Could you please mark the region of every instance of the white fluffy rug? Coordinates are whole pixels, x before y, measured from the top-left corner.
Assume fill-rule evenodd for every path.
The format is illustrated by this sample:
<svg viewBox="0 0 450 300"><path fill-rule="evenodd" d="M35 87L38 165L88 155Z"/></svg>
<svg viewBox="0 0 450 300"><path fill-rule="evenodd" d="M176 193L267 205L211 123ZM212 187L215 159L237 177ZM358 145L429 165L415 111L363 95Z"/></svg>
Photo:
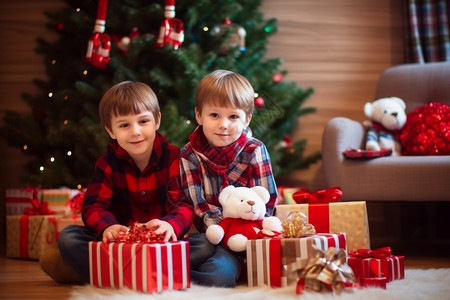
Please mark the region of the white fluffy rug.
<svg viewBox="0 0 450 300"><path fill-rule="evenodd" d="M232 289L228 288L218 288L202 287L195 285L191 285L191 288L181 291L166 291L158 294L146 294L140 293L127 289L115 290L117 289L103 289L90 286L76 286L72 292L70 300L99 300L138 300L142 299L151 300L165 299L169 300L184 300L188 299L197 300L209 299L220 300L243 300L256 299L260 300L269 299L275 299L280 300L289 299L316 300L334 300L338 299L353 300L377 300L381 299L386 300L393 299L397 300L450 299L450 269L430 269L426 270L418 269L405 269L405 279L401 280L396 280L387 284L387 289L373 288L368 288L355 290L351 293L345 292L339 296L334 295L330 293L324 293L320 294L312 292L305 292L300 296L295 293L295 286L291 286L283 288L270 288L266 287L252 288L241 286Z"/></svg>

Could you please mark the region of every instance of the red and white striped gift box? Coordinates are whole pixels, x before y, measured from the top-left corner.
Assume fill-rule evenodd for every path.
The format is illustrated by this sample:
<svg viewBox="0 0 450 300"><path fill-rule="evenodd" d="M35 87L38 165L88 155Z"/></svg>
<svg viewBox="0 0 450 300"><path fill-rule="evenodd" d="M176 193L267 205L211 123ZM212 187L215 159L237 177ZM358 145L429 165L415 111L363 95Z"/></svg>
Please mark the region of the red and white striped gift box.
<svg viewBox="0 0 450 300"><path fill-rule="evenodd" d="M367 258L362 260L361 265L361 270L360 270L362 278L379 277L386 277L387 282L404 278L404 256L391 255L390 257L384 258Z"/></svg>
<svg viewBox="0 0 450 300"><path fill-rule="evenodd" d="M347 243L345 233L321 233L305 237L295 238L279 238L281 237L250 240L247 243L246 255L247 261L247 271L248 287L260 286L283 287L297 282L299 271L292 271L292 269L299 270L303 269L307 264L313 253L313 245L318 249L325 251L330 247L347 250Z"/></svg>
<svg viewBox="0 0 450 300"><path fill-rule="evenodd" d="M141 292L148 293L161 292L165 290L176 290L190 288L189 265L189 249L187 241L176 241L178 242L157 243L115 243L89 242L89 255L90 283L95 286L109 288L121 288L126 287Z"/></svg>

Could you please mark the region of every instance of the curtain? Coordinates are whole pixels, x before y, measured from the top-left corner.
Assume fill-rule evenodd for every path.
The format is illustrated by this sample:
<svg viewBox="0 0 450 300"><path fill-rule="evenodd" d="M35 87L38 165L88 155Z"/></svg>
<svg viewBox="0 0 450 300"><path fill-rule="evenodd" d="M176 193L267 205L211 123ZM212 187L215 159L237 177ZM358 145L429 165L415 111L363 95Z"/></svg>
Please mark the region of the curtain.
<svg viewBox="0 0 450 300"><path fill-rule="evenodd" d="M405 0L407 3L405 11L405 61L408 63L420 63L440 61L450 61L450 37L449 33L450 29L449 23L450 17L450 0Z"/></svg>

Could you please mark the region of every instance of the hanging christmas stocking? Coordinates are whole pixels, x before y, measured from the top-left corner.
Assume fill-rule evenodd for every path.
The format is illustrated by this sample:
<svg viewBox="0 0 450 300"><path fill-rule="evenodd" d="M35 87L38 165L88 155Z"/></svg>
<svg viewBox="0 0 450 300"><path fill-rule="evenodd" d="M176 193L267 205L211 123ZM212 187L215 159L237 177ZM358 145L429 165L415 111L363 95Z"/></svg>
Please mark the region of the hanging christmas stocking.
<svg viewBox="0 0 450 300"><path fill-rule="evenodd" d="M157 47L161 47L164 45L169 44L173 45L175 51L183 43L184 39L184 29L183 22L175 17L175 0L165 0L165 10L164 14L165 18L161 25L159 35L156 43Z"/></svg>
<svg viewBox="0 0 450 300"><path fill-rule="evenodd" d="M88 42L87 50L85 60L90 63L94 66L98 68L103 69L107 68L108 64L110 60L110 50L111 46L110 37L104 33L105 29L106 21L106 14L107 10L108 0L98 0L97 16L94 28L93 33Z"/></svg>

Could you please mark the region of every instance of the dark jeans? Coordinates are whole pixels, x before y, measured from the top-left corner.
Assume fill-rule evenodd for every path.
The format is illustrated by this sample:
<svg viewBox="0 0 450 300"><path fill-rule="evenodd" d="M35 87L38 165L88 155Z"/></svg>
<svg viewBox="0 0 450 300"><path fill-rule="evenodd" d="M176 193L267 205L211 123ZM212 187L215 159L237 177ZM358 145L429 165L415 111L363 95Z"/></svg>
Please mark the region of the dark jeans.
<svg viewBox="0 0 450 300"><path fill-rule="evenodd" d="M198 234L187 238L189 242L190 268L190 277L192 282L201 285L225 287L235 287L239 278L244 258L244 253L238 253L231 251L220 245L214 245L209 242L204 234Z"/></svg>

